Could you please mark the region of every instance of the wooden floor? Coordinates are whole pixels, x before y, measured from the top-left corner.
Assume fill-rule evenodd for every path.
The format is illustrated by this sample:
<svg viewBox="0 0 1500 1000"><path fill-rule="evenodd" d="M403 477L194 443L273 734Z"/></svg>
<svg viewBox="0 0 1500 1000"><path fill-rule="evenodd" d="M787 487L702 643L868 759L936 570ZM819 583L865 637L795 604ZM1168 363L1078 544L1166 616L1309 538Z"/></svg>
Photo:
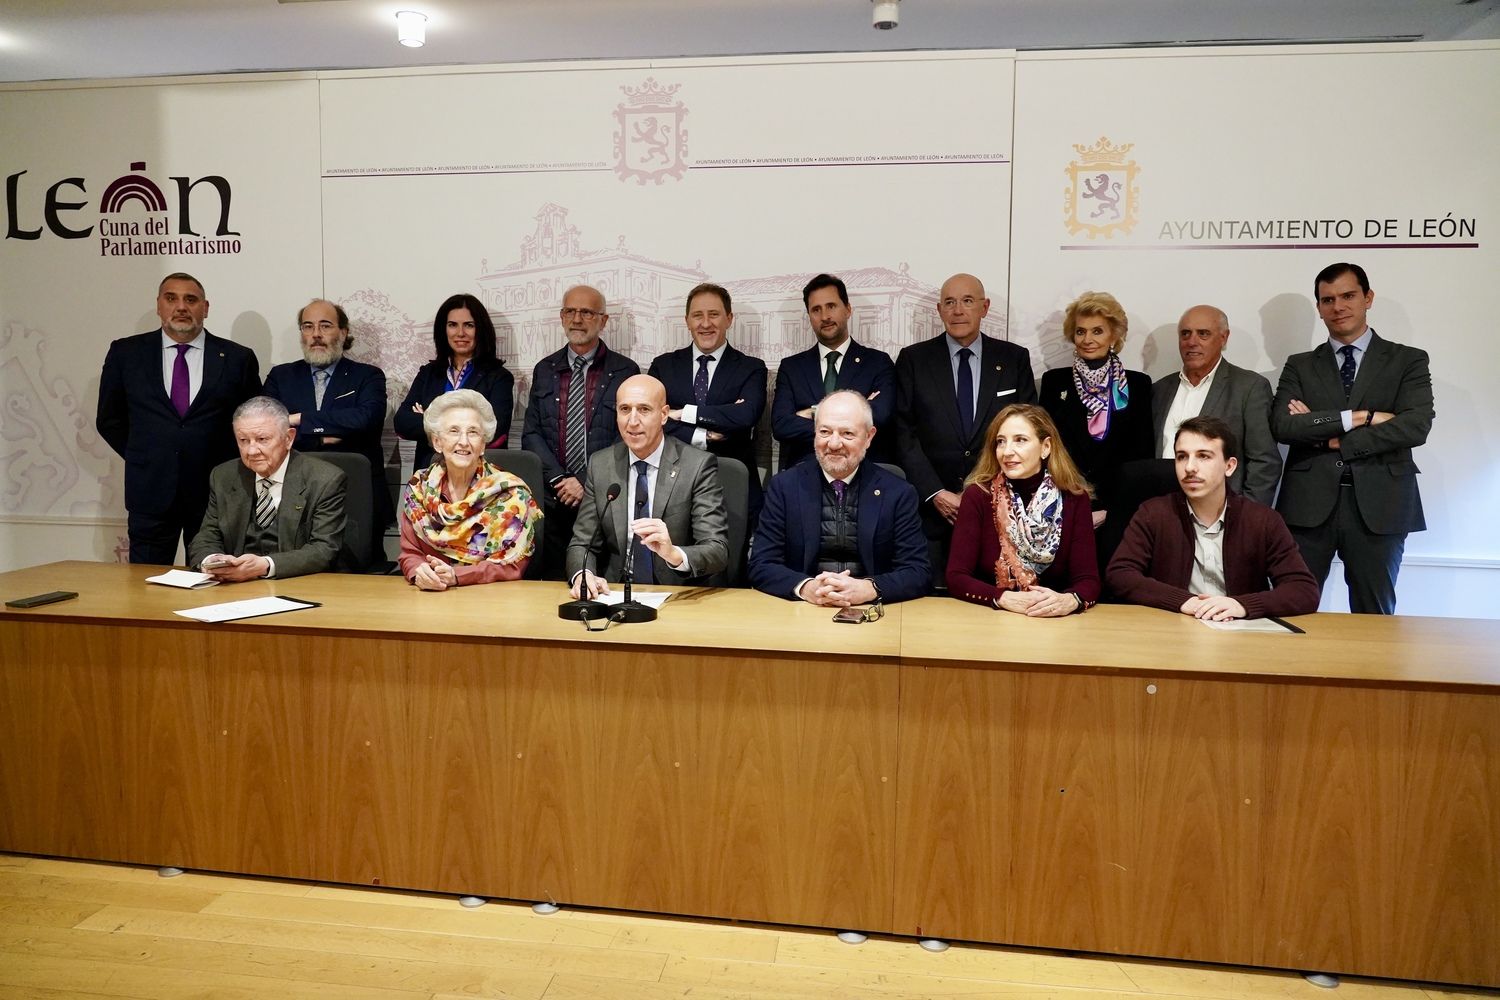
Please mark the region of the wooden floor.
<svg viewBox="0 0 1500 1000"><path fill-rule="evenodd" d="M467 911L449 897L189 873L167 881L146 868L0 854L0 998L127 997L154 1000L324 997L342 1000L421 1000L463 997L630 1000L779 1000L783 998L1038 998L1096 1000L1271 997L1283 1000L1437 1000L1442 997L1500 997L1500 992L1458 991L1419 984L1347 980L1331 994L1293 974L959 945L939 955L922 951L910 940L873 938L861 946L845 946L827 932L585 911L536 916L523 904L493 904Z"/></svg>

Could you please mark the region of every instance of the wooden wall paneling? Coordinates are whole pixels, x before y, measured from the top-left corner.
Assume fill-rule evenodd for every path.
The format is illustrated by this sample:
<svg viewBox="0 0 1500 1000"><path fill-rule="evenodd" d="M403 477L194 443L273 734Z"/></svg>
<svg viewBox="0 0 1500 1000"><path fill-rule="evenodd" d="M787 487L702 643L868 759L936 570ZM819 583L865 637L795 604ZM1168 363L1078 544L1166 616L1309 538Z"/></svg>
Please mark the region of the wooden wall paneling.
<svg viewBox="0 0 1500 1000"><path fill-rule="evenodd" d="M122 772L130 760L121 725L122 680L116 664L122 637L116 629L70 625L0 622L0 849L116 860L128 856L127 834L130 809L124 795Z"/></svg>
<svg viewBox="0 0 1500 1000"><path fill-rule="evenodd" d="M109 635L110 652L101 666L118 673L121 693L118 709L124 749L121 792L128 808L124 825L131 862L161 866L218 867L227 857L219 814L222 802L222 719L215 706L212 689L225 665L212 661L207 631L193 628L151 627L137 628L105 626L99 629Z"/></svg>
<svg viewBox="0 0 1500 1000"><path fill-rule="evenodd" d="M907 664L901 668L898 785L894 886L893 931L902 934L993 941L1009 941L1006 897L1013 889L1013 760L1015 756L1013 718L1019 676L1009 671Z"/></svg>
<svg viewBox="0 0 1500 1000"><path fill-rule="evenodd" d="M1265 887L1259 910L1264 920L1255 958L1257 964L1420 979L1500 986L1500 866L1493 847L1500 842L1500 816L1495 805L1500 788L1500 716L1492 696L1433 691L1286 685L1272 692L1272 752L1268 758L1269 801L1264 844Z"/></svg>

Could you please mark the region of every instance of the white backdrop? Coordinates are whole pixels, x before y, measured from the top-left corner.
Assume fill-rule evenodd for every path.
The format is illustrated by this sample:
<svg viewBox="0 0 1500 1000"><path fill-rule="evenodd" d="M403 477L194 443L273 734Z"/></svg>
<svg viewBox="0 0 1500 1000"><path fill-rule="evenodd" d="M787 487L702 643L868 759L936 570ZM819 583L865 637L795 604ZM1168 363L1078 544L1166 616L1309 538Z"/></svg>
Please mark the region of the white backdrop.
<svg viewBox="0 0 1500 1000"><path fill-rule="evenodd" d="M208 327L255 348L264 370L297 356L294 309L320 293L344 302L355 321L355 356L384 365L396 397L430 350L431 317L441 299L460 289L481 295L497 318L502 353L518 376L516 428L532 363L560 345L555 315L562 288L581 280L603 286L611 302L610 342L642 362L685 343L681 294L701 279L723 282L735 293L734 342L775 364L813 342L799 300L804 278L826 268L850 281L856 338L891 351L936 332L935 289L950 272L968 269L984 277L995 304L989 328L1031 347L1039 371L1065 360L1059 310L1086 287L1115 291L1131 314L1127 362L1160 377L1175 366L1174 322L1185 305L1211 300L1231 315L1230 360L1269 373L1320 335L1308 283L1323 263L1349 258L1367 266L1378 294L1371 321L1385 335L1431 351L1439 412L1431 443L1417 454L1431 530L1409 541L1401 608L1410 613L1497 614L1480 595L1500 564L1500 531L1484 515L1500 484L1478 410L1500 381L1473 351L1476 293L1498 269L1486 235L1497 214L1493 164L1500 149L1500 112L1488 98L1500 76L1500 47L1459 45L1024 54L1002 52L622 62L21 86L0 89L0 168L17 178L16 227L44 229L38 240L0 239L1 567L120 554L122 464L92 432L99 366L109 340L152 327L155 282L175 268L200 274L212 304ZM45 190L66 177L84 177L86 189L60 188L58 200L86 202L59 219L77 228L124 220L178 225L175 176L230 181L237 254L101 256L99 235L68 241L46 230ZM155 214L139 203L104 212L104 187L132 172L156 182L170 204ZM192 196L194 228L212 233L217 195L201 184ZM1103 199L1080 197L1104 173Z"/></svg>
<svg viewBox="0 0 1500 1000"><path fill-rule="evenodd" d="M1123 360L1157 378L1177 369L1175 323L1187 306L1206 301L1226 310L1233 330L1225 356L1235 363L1266 374L1274 387L1285 356L1309 349L1327 336L1313 306L1312 278L1326 264L1347 259L1365 266L1376 294L1369 322L1383 336L1430 352L1437 416L1429 443L1415 454L1429 531L1409 536L1398 598L1403 612L1495 616L1498 603L1487 592L1500 565L1500 522L1492 515L1500 490L1496 438L1485 429L1483 408L1500 395L1500 375L1476 345L1490 322L1482 298L1500 270L1493 233L1500 216L1495 163L1500 161L1500 106L1491 98L1500 82L1500 51L1493 43L1443 46L1024 55L1018 59L1010 326L1015 339L1042 350L1048 367L1066 363L1060 310L1086 288L1111 291L1127 308L1131 330ZM1096 231L1116 218L1097 198L1068 197L1074 165L1085 180L1106 173L1119 188L1120 229ZM1336 565L1324 607L1347 607ZM1090 159L1102 136L1126 153Z"/></svg>

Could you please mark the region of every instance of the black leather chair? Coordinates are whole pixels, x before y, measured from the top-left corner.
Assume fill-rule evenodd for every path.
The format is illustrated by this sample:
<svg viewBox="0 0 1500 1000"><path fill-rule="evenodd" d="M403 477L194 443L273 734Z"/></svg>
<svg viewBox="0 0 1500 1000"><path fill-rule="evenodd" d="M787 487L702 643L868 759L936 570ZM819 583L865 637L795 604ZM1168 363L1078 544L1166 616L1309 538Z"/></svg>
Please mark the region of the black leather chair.
<svg viewBox="0 0 1500 1000"><path fill-rule="evenodd" d="M718 586L746 587L745 570L748 517L749 471L741 460L719 457L718 462L718 475L724 498L724 505L728 523L728 560L725 571L714 578L713 582Z"/></svg>
<svg viewBox="0 0 1500 1000"><path fill-rule="evenodd" d="M534 453L522 449L494 448L485 450L485 460L489 463L514 474L524 481L539 507L543 505L547 487L540 458ZM542 579L545 533L539 524L534 533L534 545L533 554L525 575L525 579Z"/></svg>
<svg viewBox="0 0 1500 1000"><path fill-rule="evenodd" d="M351 452L322 451L305 454L309 457L331 464L343 471L346 477L345 511L346 519L342 548L336 568L343 572L363 573L386 570L384 552L376 553L374 549L374 516L371 474L369 461L364 455Z"/></svg>

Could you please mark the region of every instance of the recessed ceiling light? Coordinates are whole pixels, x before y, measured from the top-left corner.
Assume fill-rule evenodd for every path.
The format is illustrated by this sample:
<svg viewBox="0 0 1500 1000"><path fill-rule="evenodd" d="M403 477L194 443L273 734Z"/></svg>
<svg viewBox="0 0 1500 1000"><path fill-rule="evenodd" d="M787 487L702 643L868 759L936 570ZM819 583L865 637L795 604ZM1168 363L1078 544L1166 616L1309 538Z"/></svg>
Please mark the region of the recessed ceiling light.
<svg viewBox="0 0 1500 1000"><path fill-rule="evenodd" d="M425 14L411 10L401 10L395 14L398 30L398 40L401 45L411 47L419 47L424 46L426 27L429 18Z"/></svg>

